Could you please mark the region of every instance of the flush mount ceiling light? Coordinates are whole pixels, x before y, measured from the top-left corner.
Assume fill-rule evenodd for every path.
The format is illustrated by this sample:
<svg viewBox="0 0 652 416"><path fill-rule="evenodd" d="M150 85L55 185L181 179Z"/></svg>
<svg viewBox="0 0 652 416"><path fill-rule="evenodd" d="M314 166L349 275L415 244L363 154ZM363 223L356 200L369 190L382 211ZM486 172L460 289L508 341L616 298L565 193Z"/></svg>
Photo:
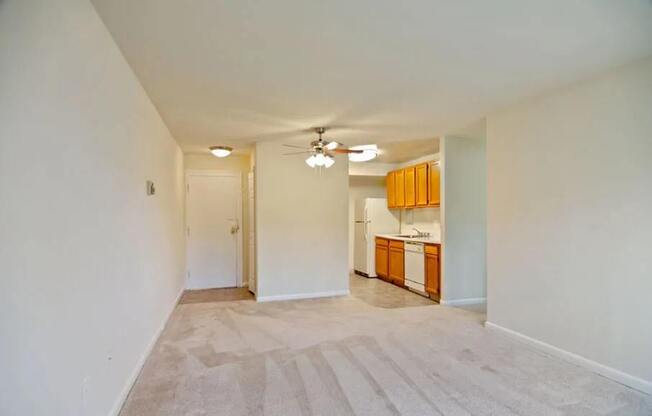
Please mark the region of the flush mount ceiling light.
<svg viewBox="0 0 652 416"><path fill-rule="evenodd" d="M214 156L222 158L230 155L233 149L231 147L225 146L211 146L209 149Z"/></svg>
<svg viewBox="0 0 652 416"><path fill-rule="evenodd" d="M350 147L350 150L355 150L361 152L351 153L348 154L349 160L352 162L365 162L373 159L377 157L378 152L378 148L376 144L370 144L368 145L364 145L354 146Z"/></svg>
<svg viewBox="0 0 652 416"><path fill-rule="evenodd" d="M327 129L324 127L319 127L314 129L318 135L318 139L310 142L309 147L286 144L284 146L303 150L284 154L286 155L311 154L305 161L308 166L312 168L330 167L335 163L334 154L339 153L350 154L362 154L364 150L355 150L352 148L346 148L343 144L336 141L323 140L322 136Z"/></svg>

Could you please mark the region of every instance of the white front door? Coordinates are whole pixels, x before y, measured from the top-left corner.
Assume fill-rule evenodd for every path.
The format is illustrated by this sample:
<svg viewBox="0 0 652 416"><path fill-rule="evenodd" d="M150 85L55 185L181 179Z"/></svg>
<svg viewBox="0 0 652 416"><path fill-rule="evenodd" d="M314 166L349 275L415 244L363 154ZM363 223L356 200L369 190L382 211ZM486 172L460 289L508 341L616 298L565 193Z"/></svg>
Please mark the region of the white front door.
<svg viewBox="0 0 652 416"><path fill-rule="evenodd" d="M186 288L193 289L236 287L239 281L240 268L238 258L239 254L241 203L240 173L219 173L207 172L205 173L187 173L187 184L186 222L187 228L187 266L188 278Z"/></svg>

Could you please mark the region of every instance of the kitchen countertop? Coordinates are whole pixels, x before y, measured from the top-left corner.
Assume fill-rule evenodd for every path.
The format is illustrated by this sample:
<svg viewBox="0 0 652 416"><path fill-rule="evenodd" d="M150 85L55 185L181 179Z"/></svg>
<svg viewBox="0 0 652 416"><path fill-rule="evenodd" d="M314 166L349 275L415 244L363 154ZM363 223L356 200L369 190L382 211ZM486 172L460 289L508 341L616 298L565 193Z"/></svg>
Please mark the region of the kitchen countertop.
<svg viewBox="0 0 652 416"><path fill-rule="evenodd" d="M441 245L441 240L436 238L430 237L421 237L413 238L399 237L398 235L386 234L376 234L376 237L395 240L410 242L416 242L428 244L434 244Z"/></svg>

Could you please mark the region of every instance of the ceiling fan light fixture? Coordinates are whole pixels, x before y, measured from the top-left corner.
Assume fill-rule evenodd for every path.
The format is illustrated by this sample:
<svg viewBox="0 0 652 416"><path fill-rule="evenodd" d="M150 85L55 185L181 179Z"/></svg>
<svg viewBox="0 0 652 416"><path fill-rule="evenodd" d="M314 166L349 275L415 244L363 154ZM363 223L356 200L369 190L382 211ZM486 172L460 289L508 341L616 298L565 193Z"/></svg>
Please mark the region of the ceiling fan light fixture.
<svg viewBox="0 0 652 416"><path fill-rule="evenodd" d="M316 167L317 166L324 166L326 163L327 158L326 157L323 153L317 153L314 157Z"/></svg>
<svg viewBox="0 0 652 416"><path fill-rule="evenodd" d="M313 168L316 166L315 155L312 155L305 160L305 161L308 166L312 168Z"/></svg>
<svg viewBox="0 0 652 416"><path fill-rule="evenodd" d="M361 153L349 153L348 155L350 162L364 162L369 161L377 157L378 152L378 148L376 144L370 144L368 145L364 145L354 146L350 147L350 150L361 150Z"/></svg>
<svg viewBox="0 0 652 416"><path fill-rule="evenodd" d="M221 158L229 156L232 152L233 148L226 146L211 146L209 149L214 156Z"/></svg>
<svg viewBox="0 0 652 416"><path fill-rule="evenodd" d="M331 167L335 162L334 158L329 155L327 155L325 159L324 166L327 168Z"/></svg>

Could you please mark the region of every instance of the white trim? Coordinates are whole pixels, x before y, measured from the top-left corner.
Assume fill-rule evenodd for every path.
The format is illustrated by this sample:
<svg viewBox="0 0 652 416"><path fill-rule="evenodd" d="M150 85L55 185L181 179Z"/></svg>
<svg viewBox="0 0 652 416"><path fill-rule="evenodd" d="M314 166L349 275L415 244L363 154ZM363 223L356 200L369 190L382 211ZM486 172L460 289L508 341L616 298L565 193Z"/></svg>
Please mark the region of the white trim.
<svg viewBox="0 0 652 416"><path fill-rule="evenodd" d="M244 287L244 260L243 239L244 227L243 204L244 193L242 187L242 172L233 170L215 170L209 169L205 170L191 169L185 171L184 225L184 231L186 242L186 259L188 255L187 250L189 246L187 229L188 225L187 214L188 199L189 195L188 190L190 176L205 176L228 177L232 177L237 179L238 194L237 203L237 207L239 231L236 238L236 287ZM188 275L189 271L187 262L186 261L185 280L186 289L191 290L206 289L205 287L195 288L188 286Z"/></svg>
<svg viewBox="0 0 652 416"><path fill-rule="evenodd" d="M572 363L617 382L647 394L652 394L652 382L648 381L594 361L574 353L567 351L544 342L530 337L518 332L487 321L485 327L492 330L495 330L544 352L568 362Z"/></svg>
<svg viewBox="0 0 652 416"><path fill-rule="evenodd" d="M350 291L348 289L344 290L336 291L320 292L310 293L292 294L282 295L260 296L256 296L256 302L282 301L287 300L292 300L307 299L328 297L345 296L349 295Z"/></svg>
<svg viewBox="0 0 652 416"><path fill-rule="evenodd" d="M483 297L479 298L468 298L452 300L441 300L440 303L441 305L450 306L458 306L487 303L486 302L487 298L486 297Z"/></svg>
<svg viewBox="0 0 652 416"><path fill-rule="evenodd" d="M150 341L150 342L139 359L136 366L126 382L120 394L114 403L113 408L110 413L111 416L118 416L121 410L146 361L153 349L166 326L171 316L179 302L185 290L183 286L182 286L170 310Z"/></svg>

